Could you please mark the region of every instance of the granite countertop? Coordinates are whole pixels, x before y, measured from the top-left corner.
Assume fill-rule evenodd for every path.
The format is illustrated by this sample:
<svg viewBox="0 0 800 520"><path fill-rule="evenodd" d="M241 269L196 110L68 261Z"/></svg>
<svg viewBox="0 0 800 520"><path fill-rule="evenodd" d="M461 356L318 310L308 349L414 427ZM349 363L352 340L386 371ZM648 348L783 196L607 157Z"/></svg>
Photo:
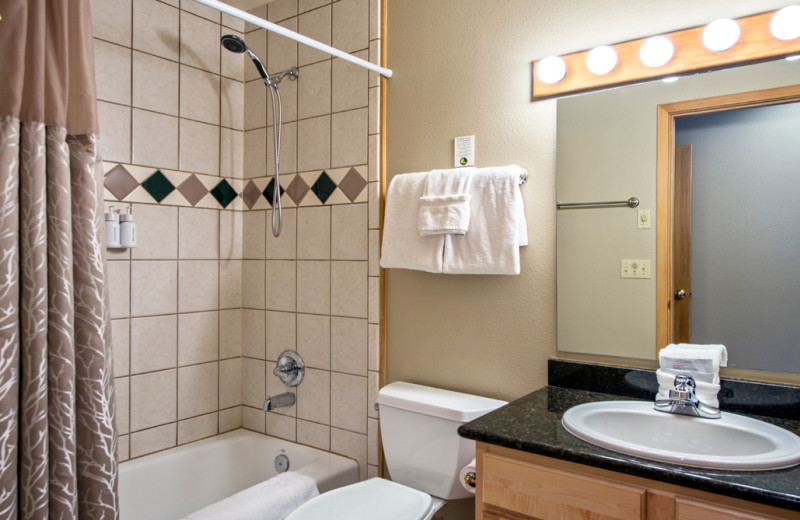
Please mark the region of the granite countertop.
<svg viewBox="0 0 800 520"><path fill-rule="evenodd" d="M461 436L478 441L664 482L797 511L800 511L800 466L782 470L760 471L723 471L702 469L642 459L594 446L571 435L561 424L562 415L569 407L588 402L632 399L627 397L571 388L548 386L536 391L484 416L461 426L458 431ZM800 436L800 421L778 417L754 416L759 419L780 426Z"/></svg>

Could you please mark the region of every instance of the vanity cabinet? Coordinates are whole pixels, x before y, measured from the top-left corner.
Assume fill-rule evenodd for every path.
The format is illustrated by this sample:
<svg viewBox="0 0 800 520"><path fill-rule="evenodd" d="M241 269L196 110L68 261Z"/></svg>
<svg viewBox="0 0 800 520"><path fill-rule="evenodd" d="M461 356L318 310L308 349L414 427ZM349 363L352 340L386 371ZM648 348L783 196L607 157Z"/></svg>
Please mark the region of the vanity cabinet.
<svg viewBox="0 0 800 520"><path fill-rule="evenodd" d="M800 513L673 485L479 442L477 448L476 520L714 520L799 519Z"/></svg>

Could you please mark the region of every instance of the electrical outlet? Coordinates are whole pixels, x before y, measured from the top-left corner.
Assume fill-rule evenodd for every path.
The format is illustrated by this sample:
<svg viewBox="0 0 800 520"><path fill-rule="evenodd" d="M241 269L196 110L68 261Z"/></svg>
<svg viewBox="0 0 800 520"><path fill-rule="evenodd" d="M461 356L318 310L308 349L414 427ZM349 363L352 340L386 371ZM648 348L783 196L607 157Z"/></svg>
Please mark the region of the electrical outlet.
<svg viewBox="0 0 800 520"><path fill-rule="evenodd" d="M639 209L637 217L637 225L638 229L650 229L651 225L650 210L648 209Z"/></svg>
<svg viewBox="0 0 800 520"><path fill-rule="evenodd" d="M620 278L628 278L647 279L651 278L651 269L650 260L628 259L622 259L620 266Z"/></svg>

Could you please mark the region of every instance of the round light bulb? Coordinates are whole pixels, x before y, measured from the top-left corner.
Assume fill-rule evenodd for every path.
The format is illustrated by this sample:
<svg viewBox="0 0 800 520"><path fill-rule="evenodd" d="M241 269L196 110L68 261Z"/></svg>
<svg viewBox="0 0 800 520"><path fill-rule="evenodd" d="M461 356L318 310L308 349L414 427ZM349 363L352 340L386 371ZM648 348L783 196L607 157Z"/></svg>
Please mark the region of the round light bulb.
<svg viewBox="0 0 800 520"><path fill-rule="evenodd" d="M642 63L649 67L654 68L660 67L669 62L673 55L674 49L672 42L667 38L663 36L658 36L647 39L640 48L640 59Z"/></svg>
<svg viewBox="0 0 800 520"><path fill-rule="evenodd" d="M602 46L595 48L588 53L586 59L587 68L593 73L597 75L604 75L609 73L616 67L618 59L617 54L614 49L608 46Z"/></svg>
<svg viewBox="0 0 800 520"><path fill-rule="evenodd" d="M544 58L540 61L537 67L537 76L543 83L554 84L563 80L566 74L566 64L562 58L554 56Z"/></svg>
<svg viewBox="0 0 800 520"><path fill-rule="evenodd" d="M800 5L790 5L779 10L775 13L770 23L770 31L775 38L787 41L800 37Z"/></svg>
<svg viewBox="0 0 800 520"><path fill-rule="evenodd" d="M740 34L740 27L734 20L727 18L719 19L711 23L705 28L702 38L703 43L707 49L717 52L722 52L728 50L738 41Z"/></svg>

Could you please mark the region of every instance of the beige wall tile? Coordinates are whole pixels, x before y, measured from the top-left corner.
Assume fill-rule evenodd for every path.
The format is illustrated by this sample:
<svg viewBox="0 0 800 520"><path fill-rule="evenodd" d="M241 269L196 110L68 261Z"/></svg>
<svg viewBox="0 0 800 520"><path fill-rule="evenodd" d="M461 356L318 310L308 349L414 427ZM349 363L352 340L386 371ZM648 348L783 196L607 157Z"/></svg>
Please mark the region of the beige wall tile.
<svg viewBox="0 0 800 520"><path fill-rule="evenodd" d="M118 461L123 462L130 459L130 435L120 435L118 438L117 450L118 456Z"/></svg>
<svg viewBox="0 0 800 520"><path fill-rule="evenodd" d="M219 175L219 151L220 131L219 126L181 119L180 124L180 166L182 170L213 175Z"/></svg>
<svg viewBox="0 0 800 520"><path fill-rule="evenodd" d="M370 371L368 374L368 407L367 405L368 416L374 418L378 418L378 413L375 409L379 388L379 372Z"/></svg>
<svg viewBox="0 0 800 520"><path fill-rule="evenodd" d="M266 381L265 376L266 366L265 361L248 358L243 358L242 363L242 399L243 405L261 409L266 397Z"/></svg>
<svg viewBox="0 0 800 520"><path fill-rule="evenodd" d="M220 72L220 56L221 52L220 39L221 35L219 24L186 12L181 12L180 21L181 38L180 53L180 62L217 74Z"/></svg>
<svg viewBox="0 0 800 520"><path fill-rule="evenodd" d="M382 22L381 13L381 0L369 0L369 39L372 40L378 39L382 36L380 35Z"/></svg>
<svg viewBox="0 0 800 520"><path fill-rule="evenodd" d="M301 14L298 21L298 32L313 39L325 44L330 45L331 37L331 8L329 4L320 8ZM300 66L320 61L330 59L330 55L323 52L301 44L298 49L298 63Z"/></svg>
<svg viewBox="0 0 800 520"><path fill-rule="evenodd" d="M176 446L176 424L175 422L166 425L137 432L130 435L130 457L137 457L152 453Z"/></svg>
<svg viewBox="0 0 800 520"><path fill-rule="evenodd" d="M297 251L299 259L318 260L325 260L330 259L331 251L331 208L324 206L310 207L298 208L297 239Z"/></svg>
<svg viewBox="0 0 800 520"><path fill-rule="evenodd" d="M298 44L295 41L270 31L267 36L267 64L269 73L276 73L290 68L296 65L297 61L297 48ZM296 32L297 30L297 18L295 17L278 23L280 26Z"/></svg>
<svg viewBox="0 0 800 520"><path fill-rule="evenodd" d="M380 319L380 281L379 277L368 277L368 319L370 323L379 323Z"/></svg>
<svg viewBox="0 0 800 520"><path fill-rule="evenodd" d="M130 378L126 377L116 378L114 382L114 387L117 405L116 424L119 434L126 434L130 431L129 422L130 400Z"/></svg>
<svg viewBox="0 0 800 520"><path fill-rule="evenodd" d="M135 0L133 4L133 47L138 50L176 61L179 57L179 10L155 0Z"/></svg>
<svg viewBox="0 0 800 520"><path fill-rule="evenodd" d="M330 262L324 261L297 261L297 312L316 314L329 314L331 310L331 271Z"/></svg>
<svg viewBox="0 0 800 520"><path fill-rule="evenodd" d="M365 377L331 372L331 426L365 434L367 433L367 378Z"/></svg>
<svg viewBox="0 0 800 520"><path fill-rule="evenodd" d="M380 135L371 135L368 139L368 182L375 182L379 181L380 161Z"/></svg>
<svg viewBox="0 0 800 520"><path fill-rule="evenodd" d="M219 398L219 407L224 408L241 405L242 401L242 359L237 358L220 361L219 365L220 373Z"/></svg>
<svg viewBox="0 0 800 520"><path fill-rule="evenodd" d="M243 236L243 258L248 259L265 259L266 253L266 211L247 211L243 213L243 225L244 229Z"/></svg>
<svg viewBox="0 0 800 520"><path fill-rule="evenodd" d="M332 110L336 112L368 106L368 69L356 65L337 58L332 61ZM368 51L361 51L352 55L364 59L368 59Z"/></svg>
<svg viewBox="0 0 800 520"><path fill-rule="evenodd" d="M283 218L282 231L279 237L274 237L271 226L273 215L273 210L267 211L266 216L268 224L266 226L266 259L296 259L297 217L297 209L291 208L284 208L282 211Z"/></svg>
<svg viewBox="0 0 800 520"><path fill-rule="evenodd" d="M179 211L179 258L184 259L218 259L219 227L219 219L220 211L207 209L181 207Z"/></svg>
<svg viewBox="0 0 800 520"><path fill-rule="evenodd" d="M267 32L265 29L252 26L254 30L247 33L245 37L246 44L251 51L256 54L263 63L266 68L267 66ZM248 81L260 79L260 75L254 65L248 57L244 67L244 81ZM256 15L263 18L265 16Z"/></svg>
<svg viewBox="0 0 800 520"><path fill-rule="evenodd" d="M132 250L133 259L137 260L152 259L164 260L177 259L178 249L178 207L162 206L151 204L133 204L134 219L137 226L137 247Z"/></svg>
<svg viewBox="0 0 800 520"><path fill-rule="evenodd" d="M221 93L220 76L185 65L181 65L180 70L181 77L180 86L180 117L216 125L220 123L220 101Z"/></svg>
<svg viewBox="0 0 800 520"><path fill-rule="evenodd" d="M264 360L266 356L265 335L265 330L266 316L265 311L247 309L243 309L242 314L242 351L243 355Z"/></svg>
<svg viewBox="0 0 800 520"><path fill-rule="evenodd" d="M379 464L379 420L370 418L368 421L368 463L371 465L375 465Z"/></svg>
<svg viewBox="0 0 800 520"><path fill-rule="evenodd" d="M297 120L298 81L287 77L280 84L282 122L286 123ZM267 123L269 127L273 125L272 107L271 102L267 102Z"/></svg>
<svg viewBox="0 0 800 520"><path fill-rule="evenodd" d="M380 182L369 182L367 189L368 189L369 219L369 229L379 229L380 215Z"/></svg>
<svg viewBox="0 0 800 520"><path fill-rule="evenodd" d="M297 0L274 0L267 4L268 8L268 21L275 23L297 15Z"/></svg>
<svg viewBox="0 0 800 520"><path fill-rule="evenodd" d="M367 204L349 204L333 206L331 210L331 258L339 260L368 260L368 209Z"/></svg>
<svg viewBox="0 0 800 520"><path fill-rule="evenodd" d="M368 243L369 250L369 267L368 271L370 276L380 276L380 270L379 264L380 256L380 234L379 230L368 230L369 244Z"/></svg>
<svg viewBox="0 0 800 520"><path fill-rule="evenodd" d="M229 431L240 428L242 425L242 408L241 406L234 407L219 411L219 429L220 433Z"/></svg>
<svg viewBox="0 0 800 520"><path fill-rule="evenodd" d="M304 13L305 12L331 3L333 0L299 0L298 8L300 13Z"/></svg>
<svg viewBox="0 0 800 520"><path fill-rule="evenodd" d="M281 353L286 350L296 350L296 314L291 312L283 312L267 311L266 314L266 359L276 361Z"/></svg>
<svg viewBox="0 0 800 520"><path fill-rule="evenodd" d="M265 422L266 424L266 413L260 408L253 408L245 406L246 407L242 407L242 427L256 432L265 433L266 429Z"/></svg>
<svg viewBox="0 0 800 520"><path fill-rule="evenodd" d="M331 314L345 316L367 318L368 285L367 274L367 262L349 261L333 261L331 265Z"/></svg>
<svg viewBox="0 0 800 520"><path fill-rule="evenodd" d="M130 321L126 319L111 320L111 333L113 353L114 369L114 377L127 376L130 372Z"/></svg>
<svg viewBox="0 0 800 520"><path fill-rule="evenodd" d="M372 135L380 133L380 89L376 87L369 89L369 106L368 129L368 134Z"/></svg>
<svg viewBox="0 0 800 520"><path fill-rule="evenodd" d="M244 106L247 107L243 116L243 124L245 130L250 130L267 126L267 106L269 94L263 81L260 77L244 84Z"/></svg>
<svg viewBox="0 0 800 520"><path fill-rule="evenodd" d="M297 277L297 269L295 261L277 260L267 260L266 293L266 308L270 310L287 311L295 311L297 307L296 303L297 285L296 281Z"/></svg>
<svg viewBox="0 0 800 520"><path fill-rule="evenodd" d="M220 359L224 359L242 356L242 331L243 327L242 312L241 308L231 310L220 310Z"/></svg>
<svg viewBox="0 0 800 520"><path fill-rule="evenodd" d="M379 324L369 324L368 329L368 347L369 351L368 358L368 370L378 371L380 368L380 328Z"/></svg>
<svg viewBox="0 0 800 520"><path fill-rule="evenodd" d="M331 370L363 376L367 376L368 360L368 326L367 321L363 319L345 318L333 316L331 320Z"/></svg>
<svg viewBox="0 0 800 520"><path fill-rule="evenodd" d="M330 351L331 339L331 335L330 316L325 315L303 314L297 314L297 350L303 359L307 367L330 370L330 363L331 355Z"/></svg>
<svg viewBox="0 0 800 520"><path fill-rule="evenodd" d="M188 312L212 310L218 309L219 304L218 293L219 289L218 276L218 261L195 260L179 261L179 289L178 306L179 312Z"/></svg>
<svg viewBox="0 0 800 520"><path fill-rule="evenodd" d="M333 4L332 27L332 46L346 52L350 52L367 49L369 41L369 5L367 0L342 0Z"/></svg>
<svg viewBox="0 0 800 520"><path fill-rule="evenodd" d="M91 0L91 9L93 25L93 33L95 37L122 45L130 47L132 38L131 28L132 24L132 11L131 4L132 0Z"/></svg>
<svg viewBox="0 0 800 520"><path fill-rule="evenodd" d="M173 368L177 365L177 315L166 315L141 318L132 318L131 323L131 374L137 374Z"/></svg>
<svg viewBox="0 0 800 520"><path fill-rule="evenodd" d="M220 128L220 176L238 178L242 178L243 174L243 157L244 133L237 130L232 130L225 128Z"/></svg>
<svg viewBox="0 0 800 520"><path fill-rule="evenodd" d="M330 116L323 116L305 120L298 121L298 141L297 145L298 153L298 171L309 171L329 168L331 164L331 147L330 143L331 137L331 121Z"/></svg>
<svg viewBox="0 0 800 520"><path fill-rule="evenodd" d="M217 362L202 364L178 368L178 420L213 412L217 409L219 385L218 381L219 369Z"/></svg>
<svg viewBox="0 0 800 520"><path fill-rule="evenodd" d="M130 104L131 98L131 70L130 66L131 52L129 48L95 39L94 43L96 84L97 90L97 99L123 104Z"/></svg>
<svg viewBox="0 0 800 520"><path fill-rule="evenodd" d="M147 316L177 313L177 285L178 281L177 270L177 263L173 261L131 261L131 272L132 287L131 296L131 316Z"/></svg>
<svg viewBox="0 0 800 520"><path fill-rule="evenodd" d="M237 308L242 306L242 260L222 260L220 263L220 308L223 309Z"/></svg>
<svg viewBox="0 0 800 520"><path fill-rule="evenodd" d="M267 413L266 422L266 434L294 442L296 441L296 419L282 415L273 413Z"/></svg>
<svg viewBox="0 0 800 520"><path fill-rule="evenodd" d="M242 259L243 212L237 211L222 211L220 214L220 259Z"/></svg>
<svg viewBox="0 0 800 520"><path fill-rule="evenodd" d="M330 381L331 373L325 370L307 369L304 379L301 385L297 387L297 418L324 424L330 424L330 405L331 385Z"/></svg>
<svg viewBox="0 0 800 520"><path fill-rule="evenodd" d="M103 160L127 163L131 163L131 111L129 107L98 101L98 123L100 131L99 147Z"/></svg>
<svg viewBox="0 0 800 520"><path fill-rule="evenodd" d="M265 260L244 260L242 268L242 305L244 308L257 309L265 309Z"/></svg>
<svg viewBox="0 0 800 520"><path fill-rule="evenodd" d="M368 465L367 470L367 479L376 478L377 478L381 475L379 475L378 466Z"/></svg>
<svg viewBox="0 0 800 520"><path fill-rule="evenodd" d="M267 140L266 128L261 128L244 132L244 149L245 151L243 159L243 178L257 178L266 176L267 170Z"/></svg>
<svg viewBox="0 0 800 520"><path fill-rule="evenodd" d="M127 318L130 314L130 263L126 261L107 261L106 266L107 270L111 318Z"/></svg>
<svg viewBox="0 0 800 520"><path fill-rule="evenodd" d="M367 127L368 109L365 108L333 114L332 121L331 167L367 164Z"/></svg>
<svg viewBox="0 0 800 520"><path fill-rule="evenodd" d="M200 4L192 0L180 0L180 5L181 9L202 17L219 24L220 22L221 13L217 10Z"/></svg>
<svg viewBox="0 0 800 520"><path fill-rule="evenodd" d="M133 106L153 111L176 116L178 115L179 73L178 63L137 51L133 51Z"/></svg>
<svg viewBox="0 0 800 520"><path fill-rule="evenodd" d="M359 480L364 480L367 476L367 435L360 434L342 430L335 428L331 428L331 451L351 458L358 462L359 468Z"/></svg>
<svg viewBox="0 0 800 520"><path fill-rule="evenodd" d="M297 419L297 442L306 445L319 449L327 451L330 449L330 426Z"/></svg>
<svg viewBox="0 0 800 520"><path fill-rule="evenodd" d="M130 380L131 388L131 414L130 418L131 424L131 431L136 431L171 422L176 420L177 385L175 369L132 376Z"/></svg>
<svg viewBox="0 0 800 520"><path fill-rule="evenodd" d="M244 87L244 83L223 77L221 81L220 116L220 125L226 127L238 130L244 130L244 108L245 104ZM249 111L250 106L247 105Z"/></svg>
<svg viewBox="0 0 800 520"><path fill-rule="evenodd" d="M213 361L219 358L219 311L178 314L178 366L182 366Z"/></svg>
<svg viewBox="0 0 800 520"><path fill-rule="evenodd" d="M298 117L302 119L324 115L330 113L331 109L331 60L326 60L321 62L305 66L300 68L300 75L298 79Z"/></svg>
<svg viewBox="0 0 800 520"><path fill-rule="evenodd" d="M133 163L138 165L172 169L178 169L178 118L133 108Z"/></svg>
<svg viewBox="0 0 800 520"><path fill-rule="evenodd" d="M178 445L184 444L208 437L216 435L218 427L218 414L216 412L196 417L178 422L177 431Z"/></svg>
<svg viewBox="0 0 800 520"><path fill-rule="evenodd" d="M293 173L297 172L296 161L297 123L283 121L281 133L281 149L279 168L280 174ZM267 128L267 137L269 145L267 169L268 167L268 175L274 176L275 167L274 164L274 150L273 137L274 127ZM283 179L281 179L281 184L285 189L287 185Z"/></svg>

